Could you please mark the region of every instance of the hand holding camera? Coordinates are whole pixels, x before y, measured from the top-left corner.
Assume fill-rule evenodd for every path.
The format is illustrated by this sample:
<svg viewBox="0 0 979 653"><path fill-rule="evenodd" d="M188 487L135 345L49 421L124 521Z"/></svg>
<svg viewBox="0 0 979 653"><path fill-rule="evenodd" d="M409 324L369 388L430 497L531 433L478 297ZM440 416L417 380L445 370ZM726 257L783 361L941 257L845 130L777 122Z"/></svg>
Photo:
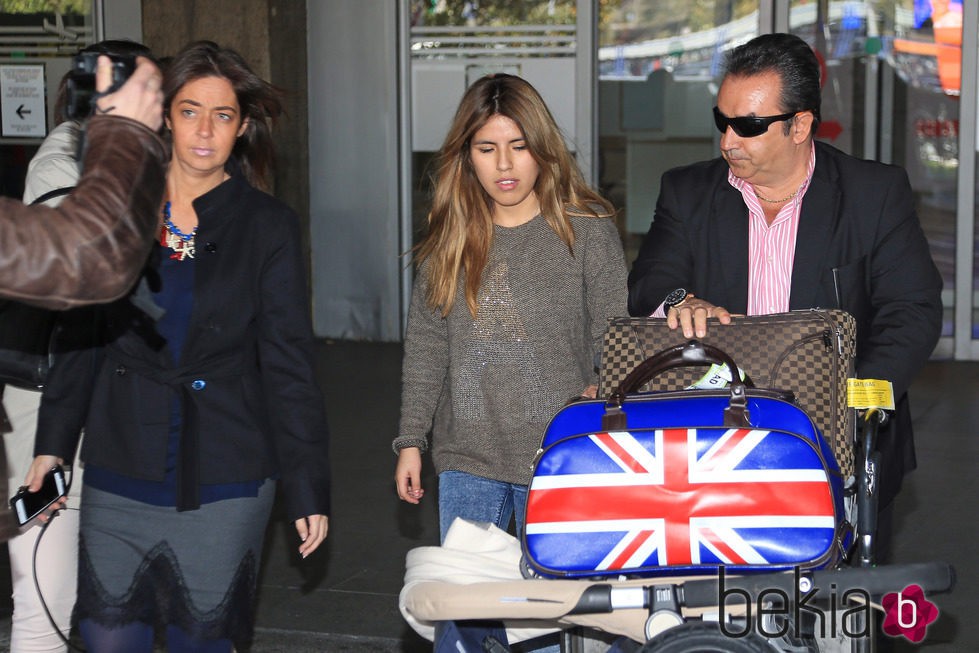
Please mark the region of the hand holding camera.
<svg viewBox="0 0 979 653"><path fill-rule="evenodd" d="M161 74L156 65L144 57L111 56L88 52L81 53L74 58L68 80L68 92L67 111L70 118L80 120L92 115L109 114L130 118L139 121L155 132L162 125L162 105Z"/></svg>

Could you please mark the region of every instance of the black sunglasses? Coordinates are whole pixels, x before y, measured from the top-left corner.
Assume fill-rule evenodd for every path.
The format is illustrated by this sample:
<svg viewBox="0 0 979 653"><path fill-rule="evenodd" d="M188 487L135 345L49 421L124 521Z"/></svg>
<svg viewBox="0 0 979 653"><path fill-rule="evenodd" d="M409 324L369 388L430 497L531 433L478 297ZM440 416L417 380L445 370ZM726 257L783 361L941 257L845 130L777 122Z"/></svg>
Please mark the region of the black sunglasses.
<svg viewBox="0 0 979 653"><path fill-rule="evenodd" d="M717 128L723 135L730 126L738 136L746 138L756 137L766 132L771 124L793 118L799 112L795 112L772 116L763 117L745 116L732 118L724 116L715 105L713 109L714 121Z"/></svg>

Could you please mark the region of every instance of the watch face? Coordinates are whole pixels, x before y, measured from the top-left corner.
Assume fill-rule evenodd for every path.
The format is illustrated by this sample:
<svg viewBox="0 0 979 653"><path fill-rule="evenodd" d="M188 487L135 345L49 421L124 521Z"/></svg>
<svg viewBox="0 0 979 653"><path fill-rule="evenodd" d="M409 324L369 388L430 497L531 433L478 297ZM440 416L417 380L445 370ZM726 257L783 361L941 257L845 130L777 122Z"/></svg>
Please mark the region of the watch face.
<svg viewBox="0 0 979 653"><path fill-rule="evenodd" d="M688 294L686 290L682 288L678 288L668 294L664 302L665 309L669 309L683 302L687 295Z"/></svg>

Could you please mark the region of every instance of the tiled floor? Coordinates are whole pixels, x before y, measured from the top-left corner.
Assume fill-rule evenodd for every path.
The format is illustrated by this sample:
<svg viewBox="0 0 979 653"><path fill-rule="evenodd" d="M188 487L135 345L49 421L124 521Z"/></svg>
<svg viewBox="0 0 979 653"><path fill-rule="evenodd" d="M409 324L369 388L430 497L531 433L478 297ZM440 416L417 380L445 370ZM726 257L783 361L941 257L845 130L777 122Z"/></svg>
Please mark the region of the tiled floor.
<svg viewBox="0 0 979 653"><path fill-rule="evenodd" d="M279 521L271 527L262 575L255 652L422 652L431 648L406 627L396 607L406 552L412 547L436 543L438 537L433 492L420 508L398 502L393 490L394 457L389 445L397 428L400 378L400 345L324 341L319 348L320 373L331 419L334 484L334 513L325 550L302 562L294 553L295 535ZM975 426L979 421L979 363L931 363L914 386L912 406L916 421L919 469L907 479L898 503L896 561L947 560L955 565L960 579L955 592L934 598L942 613L919 648L897 647L934 653L979 651L979 620L973 616L977 602L970 588L979 580L979 528L975 517L979 496L979 441ZM0 588L0 611L9 614L8 591ZM431 477L426 486L435 488ZM1 638L0 651L7 650Z"/></svg>

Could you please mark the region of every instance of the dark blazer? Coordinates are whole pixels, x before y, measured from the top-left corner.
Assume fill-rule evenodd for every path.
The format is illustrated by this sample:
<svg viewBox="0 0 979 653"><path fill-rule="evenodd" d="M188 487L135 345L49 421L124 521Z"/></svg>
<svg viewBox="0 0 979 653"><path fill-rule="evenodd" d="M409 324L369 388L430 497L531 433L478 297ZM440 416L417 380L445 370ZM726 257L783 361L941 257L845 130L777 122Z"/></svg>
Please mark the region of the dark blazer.
<svg viewBox="0 0 979 653"><path fill-rule="evenodd" d="M198 215L193 306L179 366L175 366L165 341L156 333L152 319L136 307L141 299L120 301L101 309L101 347L80 347L59 357L43 394L35 452L71 459L82 427L86 428L81 457L88 463L139 479L163 480L171 407L174 394L182 398L181 448L196 455L196 462L181 456L176 476L211 485L280 476L289 519L330 512L328 433L322 396L315 377L314 352L304 260L297 215L282 203L248 185L238 174L193 202ZM151 285L159 282L151 262L146 277Z"/></svg>
<svg viewBox="0 0 979 653"><path fill-rule="evenodd" d="M908 387L935 347L942 328L941 281L916 215L911 188L905 171L898 167L857 159L818 141L813 178L803 200L790 290L790 309L841 308L853 314L858 324L857 376L891 380L899 404L892 426L880 436L885 468L881 499L885 506L900 487L901 476L916 465L906 395ZM719 158L668 171L663 177L656 213L629 276L629 310L632 315L650 315L662 302L669 291L681 287L734 313L746 313L748 292L748 212L740 192L727 182L728 165Z"/></svg>

